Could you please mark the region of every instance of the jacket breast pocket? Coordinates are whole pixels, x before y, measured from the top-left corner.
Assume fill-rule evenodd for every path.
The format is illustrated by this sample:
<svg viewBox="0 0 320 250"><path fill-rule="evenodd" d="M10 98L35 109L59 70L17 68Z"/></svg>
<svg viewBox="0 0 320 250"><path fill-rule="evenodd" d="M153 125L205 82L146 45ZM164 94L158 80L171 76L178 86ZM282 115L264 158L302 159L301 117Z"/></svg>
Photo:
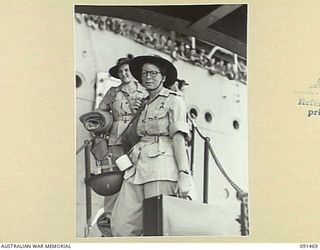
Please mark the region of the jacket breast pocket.
<svg viewBox="0 0 320 250"><path fill-rule="evenodd" d="M112 108L112 110L115 116L119 116L121 113L122 103L122 99L120 95L119 94L117 95L113 98L111 102Z"/></svg>
<svg viewBox="0 0 320 250"><path fill-rule="evenodd" d="M149 135L168 135L169 133L169 122L168 111L164 111L155 111L154 113L150 113L146 118L145 122L145 126L146 130Z"/></svg>

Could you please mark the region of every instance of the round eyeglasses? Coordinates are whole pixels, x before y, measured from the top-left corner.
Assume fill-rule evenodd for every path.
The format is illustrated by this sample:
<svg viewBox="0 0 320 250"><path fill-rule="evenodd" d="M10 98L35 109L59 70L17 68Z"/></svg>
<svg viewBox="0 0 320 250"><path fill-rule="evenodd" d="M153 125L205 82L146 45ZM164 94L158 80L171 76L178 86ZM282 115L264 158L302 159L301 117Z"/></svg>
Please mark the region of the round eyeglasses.
<svg viewBox="0 0 320 250"><path fill-rule="evenodd" d="M149 75L153 78L155 78L158 74L162 73L158 71L142 71L141 75L143 76L141 77L147 77L147 76L149 72Z"/></svg>

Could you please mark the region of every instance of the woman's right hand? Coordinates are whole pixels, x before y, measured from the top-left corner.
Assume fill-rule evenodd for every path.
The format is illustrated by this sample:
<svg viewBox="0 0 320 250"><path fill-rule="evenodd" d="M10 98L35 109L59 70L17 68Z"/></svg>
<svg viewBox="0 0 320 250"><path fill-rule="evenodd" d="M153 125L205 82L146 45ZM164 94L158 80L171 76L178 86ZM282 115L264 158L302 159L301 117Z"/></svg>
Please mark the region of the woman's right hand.
<svg viewBox="0 0 320 250"><path fill-rule="evenodd" d="M142 102L141 99L134 99L132 103L132 109L135 114L141 106Z"/></svg>
<svg viewBox="0 0 320 250"><path fill-rule="evenodd" d="M192 177L188 175L190 174L180 173L179 174L179 178L176 187L175 192L177 195L179 197L184 199L188 198L190 189L191 189L191 181L190 178Z"/></svg>

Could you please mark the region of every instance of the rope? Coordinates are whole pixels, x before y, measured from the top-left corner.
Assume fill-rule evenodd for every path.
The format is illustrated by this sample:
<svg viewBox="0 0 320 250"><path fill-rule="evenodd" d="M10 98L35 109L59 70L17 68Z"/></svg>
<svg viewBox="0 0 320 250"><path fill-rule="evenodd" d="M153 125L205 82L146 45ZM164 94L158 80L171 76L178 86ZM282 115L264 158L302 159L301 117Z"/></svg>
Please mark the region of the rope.
<svg viewBox="0 0 320 250"><path fill-rule="evenodd" d="M248 196L248 193L246 193L233 181L232 180L228 175L219 161L217 157L214 152L214 151L210 142L210 138L203 135L199 130L196 125L194 121L195 120L190 117L188 117L194 127L196 131L203 140L205 141L209 148L209 150L219 170L228 182L235 190L237 193L237 197L239 200L243 200L243 198Z"/></svg>

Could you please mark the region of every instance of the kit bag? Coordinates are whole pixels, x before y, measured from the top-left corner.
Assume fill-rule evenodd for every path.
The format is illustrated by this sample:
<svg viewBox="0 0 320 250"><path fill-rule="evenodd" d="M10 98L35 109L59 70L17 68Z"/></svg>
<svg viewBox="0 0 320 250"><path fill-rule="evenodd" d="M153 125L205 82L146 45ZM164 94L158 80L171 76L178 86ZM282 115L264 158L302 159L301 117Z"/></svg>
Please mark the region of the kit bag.
<svg viewBox="0 0 320 250"><path fill-rule="evenodd" d="M104 137L96 136L93 140L91 150L92 155L94 156L95 160L100 161L104 160L107 156L109 152L108 143L107 139Z"/></svg>

